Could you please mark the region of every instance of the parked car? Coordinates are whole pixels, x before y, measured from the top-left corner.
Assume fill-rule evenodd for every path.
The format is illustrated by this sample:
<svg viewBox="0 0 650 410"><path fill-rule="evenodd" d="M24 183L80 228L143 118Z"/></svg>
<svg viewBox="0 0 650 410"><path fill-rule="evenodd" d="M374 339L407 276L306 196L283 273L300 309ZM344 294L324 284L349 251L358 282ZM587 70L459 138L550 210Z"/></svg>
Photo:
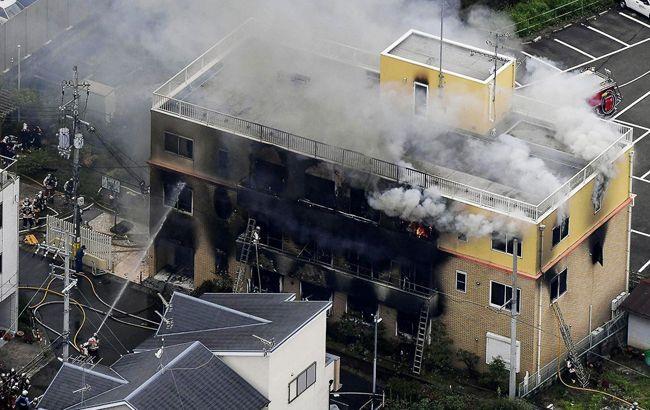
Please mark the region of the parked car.
<svg viewBox="0 0 650 410"><path fill-rule="evenodd" d="M16 0L0 0L0 24L5 22L17 14L26 7L20 1Z"/></svg>
<svg viewBox="0 0 650 410"><path fill-rule="evenodd" d="M624 9L628 8L650 19L650 0L620 0L620 7Z"/></svg>

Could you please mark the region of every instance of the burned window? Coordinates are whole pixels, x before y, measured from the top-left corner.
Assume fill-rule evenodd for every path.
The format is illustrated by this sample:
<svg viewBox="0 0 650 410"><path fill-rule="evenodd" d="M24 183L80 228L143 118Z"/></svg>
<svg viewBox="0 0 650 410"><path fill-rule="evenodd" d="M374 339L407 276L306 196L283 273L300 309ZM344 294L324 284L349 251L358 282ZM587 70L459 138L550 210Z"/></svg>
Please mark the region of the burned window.
<svg viewBox="0 0 650 410"><path fill-rule="evenodd" d="M165 150L172 153L186 158L193 159L193 140L188 138L183 137L169 132L164 132L164 146Z"/></svg>
<svg viewBox="0 0 650 410"><path fill-rule="evenodd" d="M428 85L418 82L414 82L414 114L418 116L426 116L427 112L428 96Z"/></svg>
<svg viewBox="0 0 650 410"><path fill-rule="evenodd" d="M280 165L259 159L256 159L253 164L253 171L252 180L253 188L275 194L281 194L284 190L286 182L286 168Z"/></svg>
<svg viewBox="0 0 650 410"><path fill-rule="evenodd" d="M305 198L311 202L330 208L336 208L335 182L331 180L326 179L310 174L305 174Z"/></svg>
<svg viewBox="0 0 650 410"><path fill-rule="evenodd" d="M260 243L278 249L282 249L282 243L283 233L281 228L276 224L262 220L258 219L257 224L260 228Z"/></svg>
<svg viewBox="0 0 650 410"><path fill-rule="evenodd" d="M468 242L468 238L466 234L464 233L460 233L457 235L457 239L461 242Z"/></svg>
<svg viewBox="0 0 650 410"><path fill-rule="evenodd" d="M550 295L551 303L555 301L567 291L567 269L564 270L551 279L550 286Z"/></svg>
<svg viewBox="0 0 650 410"><path fill-rule="evenodd" d="M227 177L229 173L230 162L229 161L229 154L228 150L223 149L219 149L217 155L217 171L219 175L223 177Z"/></svg>
<svg viewBox="0 0 650 410"><path fill-rule="evenodd" d="M347 313L355 316L359 316L361 320L367 323L372 323L374 315L378 312L378 304L376 300L372 299L348 295L347 302Z"/></svg>
<svg viewBox="0 0 650 410"><path fill-rule="evenodd" d="M522 256L523 241L520 239L510 235L498 234L494 234L492 237L492 249L498 251L506 253L512 255L514 250L514 239L518 239L517 254L518 258Z"/></svg>
<svg viewBox="0 0 650 410"><path fill-rule="evenodd" d="M507 285L502 284L497 282L491 281L490 296L490 305L494 307L499 308L510 310L512 305L511 301L512 299L512 287ZM516 309L518 313L520 311L521 303L521 289L517 288L517 304Z"/></svg>
<svg viewBox="0 0 650 410"><path fill-rule="evenodd" d="M164 205L171 207L179 211L191 214L193 210L193 193L191 188L185 184L173 183L166 183L163 187Z"/></svg>
<svg viewBox="0 0 650 410"><path fill-rule="evenodd" d="M371 259L367 256L355 250L350 249L345 252L345 268L349 271L360 274L366 276L372 276L373 266Z"/></svg>
<svg viewBox="0 0 650 410"><path fill-rule="evenodd" d="M364 189L354 188L350 188L350 213L359 216L366 216L369 210L369 206L368 201L366 197L366 193Z"/></svg>
<svg viewBox="0 0 650 410"><path fill-rule="evenodd" d="M556 245L569 235L569 217L566 217L562 222L553 228L552 237L552 246Z"/></svg>

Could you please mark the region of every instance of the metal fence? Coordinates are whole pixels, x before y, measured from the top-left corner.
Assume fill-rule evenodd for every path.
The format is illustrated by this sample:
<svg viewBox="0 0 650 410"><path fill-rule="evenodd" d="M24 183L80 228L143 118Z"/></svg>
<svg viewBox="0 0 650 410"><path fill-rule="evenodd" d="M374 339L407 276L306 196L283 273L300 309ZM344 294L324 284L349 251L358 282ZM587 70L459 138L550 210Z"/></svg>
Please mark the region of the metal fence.
<svg viewBox="0 0 650 410"><path fill-rule="evenodd" d="M622 313L592 332L586 337L575 343L575 349L579 357L583 356L591 349L599 345L627 327L627 316ZM519 397L525 397L548 382L555 377L559 371L563 371L566 366L566 351L541 368L540 371L532 374L519 383L518 390Z"/></svg>
<svg viewBox="0 0 650 410"><path fill-rule="evenodd" d="M81 245L85 245L87 254L98 259L105 261L109 270L113 269L112 239L111 236L83 227L82 226L80 231L81 239ZM46 221L46 243L49 245L62 246L65 241L62 232L66 232L69 235L74 235L74 224L70 222L48 215Z"/></svg>
<svg viewBox="0 0 650 410"><path fill-rule="evenodd" d="M93 7L94 2L90 0L37 0L16 15L0 25L0 71L6 71L17 63L19 54L18 46L20 45L20 55L23 59L30 55L56 36L88 17Z"/></svg>

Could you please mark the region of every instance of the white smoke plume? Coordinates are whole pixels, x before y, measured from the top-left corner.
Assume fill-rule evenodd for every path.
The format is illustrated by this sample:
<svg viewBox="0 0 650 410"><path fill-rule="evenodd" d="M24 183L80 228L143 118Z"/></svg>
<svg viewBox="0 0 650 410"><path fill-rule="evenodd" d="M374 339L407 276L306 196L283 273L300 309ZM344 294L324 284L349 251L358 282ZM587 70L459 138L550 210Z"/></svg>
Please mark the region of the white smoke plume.
<svg viewBox="0 0 650 410"><path fill-rule="evenodd" d="M453 206L449 206L447 200L441 196L438 190L434 188L425 189L396 187L385 191L381 193L375 192L368 198L369 204L375 209L382 211L390 217L397 217L403 220L421 223L434 227L441 232L454 232L461 233L469 237L478 237L492 234L497 232L515 234L519 232L518 223L514 219L503 217L490 217L480 214L466 212Z"/></svg>

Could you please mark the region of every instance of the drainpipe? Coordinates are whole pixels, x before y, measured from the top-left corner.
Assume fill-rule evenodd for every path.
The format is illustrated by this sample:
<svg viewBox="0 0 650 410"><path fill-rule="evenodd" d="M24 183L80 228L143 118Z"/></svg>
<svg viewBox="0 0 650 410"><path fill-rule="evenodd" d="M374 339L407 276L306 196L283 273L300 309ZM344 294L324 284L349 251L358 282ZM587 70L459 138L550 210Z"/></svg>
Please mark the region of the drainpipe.
<svg viewBox="0 0 650 410"><path fill-rule="evenodd" d="M630 269L631 240L632 207L635 205L633 200L628 207L628 215L627 234L626 265L626 274L625 291L629 291ZM633 195L633 177L634 151L630 151L629 156L629 187L628 198Z"/></svg>
<svg viewBox="0 0 650 410"><path fill-rule="evenodd" d="M541 341L542 333L541 329L542 323L542 280L541 276L538 285L538 317L537 330L538 328L537 337L537 354L536 363L537 385L539 385L541 381L540 369L541 367L541 357L542 339ZM540 273L544 274L541 271L543 264L543 257L544 235L545 225L541 224L543 225L539 225L540 236L539 255L539 259Z"/></svg>

